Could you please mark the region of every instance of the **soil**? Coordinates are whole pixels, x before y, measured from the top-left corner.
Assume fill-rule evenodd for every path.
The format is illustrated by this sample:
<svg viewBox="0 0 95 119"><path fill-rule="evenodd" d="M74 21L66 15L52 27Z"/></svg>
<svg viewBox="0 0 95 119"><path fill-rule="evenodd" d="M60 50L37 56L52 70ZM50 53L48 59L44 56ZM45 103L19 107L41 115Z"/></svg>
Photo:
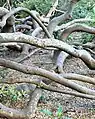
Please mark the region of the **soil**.
<svg viewBox="0 0 95 119"><path fill-rule="evenodd" d="M33 119L61 119L61 118L56 117L56 113L58 108L61 106L62 106L63 112L62 110L63 115L62 119L90 119L95 119L95 100L93 100L85 99L73 96L62 94L57 93L44 90L42 90L42 99L40 99L36 113ZM35 66L43 68L48 70L51 71L53 70L54 64L52 60L52 51L42 50L42 49L33 55L28 59L23 62L23 64L31 66ZM65 73L70 72L77 73L87 75L93 77L95 77L95 71L93 71L89 70L85 64L79 59L77 58L71 57L66 60L66 61L63 68ZM3 76L4 78L9 76L10 77L21 78L19 77L26 78L32 78L37 80L40 78L36 76L26 75L22 73L15 71L9 69L8 72L3 74ZM2 53L1 51L0 56L6 58L6 59L10 59L12 60L21 55L15 51L6 51ZM59 87L64 90L72 90L68 88L61 85L57 84L53 82L50 85ZM48 116L46 113L46 115L40 110L43 110L46 109L50 110L53 114L53 116ZM25 103L21 104L23 103L20 102L16 104L18 105L12 105L12 107L16 107L15 106L19 108L19 107L22 108L24 104L25 107ZM95 87L94 85L90 85L86 83L82 83L82 85L85 85L94 89L95 89ZM1 68L2 70L2 67ZM34 87L35 89L35 86Z"/></svg>

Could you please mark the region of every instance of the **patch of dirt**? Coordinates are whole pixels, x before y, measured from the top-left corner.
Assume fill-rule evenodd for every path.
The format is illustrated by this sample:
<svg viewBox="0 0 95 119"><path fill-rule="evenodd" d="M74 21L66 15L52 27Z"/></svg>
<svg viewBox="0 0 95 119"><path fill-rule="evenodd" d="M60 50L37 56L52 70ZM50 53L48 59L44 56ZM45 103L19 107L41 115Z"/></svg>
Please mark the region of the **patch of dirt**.
<svg viewBox="0 0 95 119"><path fill-rule="evenodd" d="M60 105L62 106L63 110L63 115L71 118L72 119L95 119L95 101L93 100L85 99L73 96L62 94L57 93L44 90L43 89L42 94L43 99L39 102L35 117L32 119L54 119L54 117L50 117L46 115L41 112L40 111L40 110L45 109L51 110L54 114L55 116L55 113ZM35 66L40 67L46 69L50 71L51 70L52 72L54 65L54 64L52 61L52 51L42 50L39 51L33 55L32 56L30 59L24 61L23 64L31 66ZM64 72L68 73L69 72L78 73L86 75L93 77L95 77L95 71L93 71L89 70L85 64L79 59L77 58L71 57L66 60L64 67ZM7 78L8 77L20 78L28 78L37 79L35 80L41 79L40 77L36 76L27 75L16 71L11 70L7 70L10 72L6 73ZM14 58L19 56L20 54L16 55L18 54L15 52L6 51L5 54L2 55L2 52L0 56L9 59L14 59ZM55 83L53 81L51 85L59 87L64 90L72 90L68 88ZM86 84L88 83L84 83L81 85L85 85L94 89L95 89L95 86L91 85ZM34 84L33 87L35 88ZM30 90L32 89L27 89ZM18 107L19 103L17 106ZM90 71L90 75L89 73ZM92 71L92 75L91 73Z"/></svg>

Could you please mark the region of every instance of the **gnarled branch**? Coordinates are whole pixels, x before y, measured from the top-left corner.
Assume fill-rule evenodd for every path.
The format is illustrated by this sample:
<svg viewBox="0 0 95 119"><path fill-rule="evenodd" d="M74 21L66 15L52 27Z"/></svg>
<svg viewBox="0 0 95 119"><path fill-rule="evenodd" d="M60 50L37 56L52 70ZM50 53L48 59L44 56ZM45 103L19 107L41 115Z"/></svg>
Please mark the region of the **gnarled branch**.
<svg viewBox="0 0 95 119"><path fill-rule="evenodd" d="M0 26L3 28L5 25L8 18L16 13L20 11L23 11L27 13L40 25L44 31L46 33L47 37L51 37L51 36L46 28L43 24L38 18L38 17L33 14L35 13L26 8L19 7L17 8L16 8L12 10L5 15L3 17L1 23L0 21Z"/></svg>
<svg viewBox="0 0 95 119"><path fill-rule="evenodd" d="M60 26L56 26L55 31L62 30L64 30L70 26L75 24L76 23L91 22L95 22L95 20L93 19L82 18L80 19L74 19L74 20L69 22L65 24L63 24Z"/></svg>
<svg viewBox="0 0 95 119"><path fill-rule="evenodd" d="M93 95L95 95L95 91L82 86L71 81L65 78L64 78L61 76L55 73L53 73L49 71L39 68L35 67L32 67L20 64L12 61L6 60L2 58L0 58L0 66L2 66L16 70L24 73L34 75L38 75L49 79L58 83L60 83L60 84L75 90L82 93Z"/></svg>
<svg viewBox="0 0 95 119"><path fill-rule="evenodd" d="M88 26L84 24L83 24L76 23L72 25L68 27L66 27L68 28L64 30L61 35L61 39L63 39L65 41L69 35L73 32L78 31L83 31L88 33L95 34L95 28Z"/></svg>
<svg viewBox="0 0 95 119"><path fill-rule="evenodd" d="M7 116L7 119L29 119L33 117L36 109L37 108L37 104L39 99L41 95L41 89L37 88L36 88L32 94L32 96L29 102L29 103L25 109L19 110L21 109L16 109L8 108L8 107L3 105L3 104L0 103L0 117L2 117L6 118Z"/></svg>
<svg viewBox="0 0 95 119"><path fill-rule="evenodd" d="M44 48L49 47L51 47L59 49L68 53L74 56L75 57L82 59L85 64L91 69L95 69L95 59L92 58L90 54L86 51L81 49L76 49L72 46L68 45L68 44L63 42L56 39L45 39L33 38L32 36L24 35L26 34L16 33L1 33L0 36L0 43L9 42L21 42L26 43L32 45L33 45Z"/></svg>
<svg viewBox="0 0 95 119"><path fill-rule="evenodd" d="M50 22L48 25L48 30L51 35L53 34L53 32L58 24L63 21L64 21L69 18L70 14L72 11L73 6L77 3L76 2L80 1L78 0L71 0L67 11L66 13L59 16L58 17L54 17Z"/></svg>
<svg viewBox="0 0 95 119"><path fill-rule="evenodd" d="M34 81L31 79L25 79L27 78L23 79L12 79L14 78L10 79L12 78L6 80L4 81L3 79L2 83L10 84L21 83L30 83L35 85L40 88L50 91L61 93L75 96L85 98L91 99L95 99L95 96L81 93L77 92L69 91L63 90L57 87L53 87L45 84L46 83L35 81ZM89 76L88 79L90 79Z"/></svg>

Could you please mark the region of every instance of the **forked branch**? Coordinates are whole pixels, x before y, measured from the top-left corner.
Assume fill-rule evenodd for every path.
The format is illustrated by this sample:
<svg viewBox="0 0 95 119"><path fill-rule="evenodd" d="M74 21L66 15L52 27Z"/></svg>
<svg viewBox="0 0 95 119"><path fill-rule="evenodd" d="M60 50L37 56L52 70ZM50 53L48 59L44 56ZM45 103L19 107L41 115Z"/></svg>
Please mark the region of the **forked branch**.
<svg viewBox="0 0 95 119"><path fill-rule="evenodd" d="M68 8L67 12L57 17L54 17L50 22L48 26L48 30L51 35L53 34L53 32L58 24L63 21L64 21L69 18L72 11L73 7L79 0L71 0Z"/></svg>

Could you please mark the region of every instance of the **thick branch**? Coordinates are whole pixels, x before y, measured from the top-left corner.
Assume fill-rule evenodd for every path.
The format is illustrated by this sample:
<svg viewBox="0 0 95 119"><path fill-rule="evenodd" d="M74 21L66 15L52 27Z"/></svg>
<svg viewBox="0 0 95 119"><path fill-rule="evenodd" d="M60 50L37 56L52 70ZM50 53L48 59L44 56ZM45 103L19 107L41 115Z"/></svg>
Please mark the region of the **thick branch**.
<svg viewBox="0 0 95 119"><path fill-rule="evenodd" d="M65 86L75 90L82 93L95 95L95 91L82 86L75 83L71 81L66 79L67 78L62 78L64 77L57 75L59 74L53 73L51 72L40 68L27 66L25 65L20 64L12 61L6 60L2 58L0 58L0 66L2 66L16 70L27 74L36 75L44 77L56 82L61 84Z"/></svg>
<svg viewBox="0 0 95 119"><path fill-rule="evenodd" d="M19 110L21 109L16 110L16 109L9 108L0 103L0 117L5 117L3 118L7 117L9 119L29 119L33 117L35 113L37 106L38 101L41 96L41 89L36 88L32 94L31 98L28 105L25 109Z"/></svg>
<svg viewBox="0 0 95 119"><path fill-rule="evenodd" d="M95 22L95 20L93 19L82 18L80 19L74 19L74 20L69 22L65 24L63 24L60 26L56 26L55 31L62 30L64 30L70 26L76 23L91 22Z"/></svg>
<svg viewBox="0 0 95 119"><path fill-rule="evenodd" d="M9 119L29 119L33 117L35 115L33 115L35 112L35 108L36 110L37 103L41 95L41 91L40 89L36 89L33 93L29 103L28 107L22 110L17 110L10 108L9 108L5 106L0 103L0 117L7 117ZM9 80L5 80L5 82L3 79L2 83L14 84L15 83L24 83L22 82L27 83L31 83L37 85L37 86L46 90L47 90L60 93L72 95L79 97L91 99L95 99L95 96L91 95L85 94L74 92L66 91L56 88L55 88L51 86L49 86L41 82L34 81L30 79L25 79L27 78L23 79L13 79L15 78L11 79L11 77Z"/></svg>
<svg viewBox="0 0 95 119"><path fill-rule="evenodd" d="M20 111L22 110L17 110L10 108L7 107L0 103L0 117L7 117L9 119L28 119L25 113L26 112Z"/></svg>
<svg viewBox="0 0 95 119"><path fill-rule="evenodd" d="M84 24L79 24L75 23L75 24L70 26L62 32L61 39L63 39L65 41L68 36L73 32L78 31L83 31L88 33L95 34L95 28L88 26Z"/></svg>
<svg viewBox="0 0 95 119"><path fill-rule="evenodd" d="M83 50L79 50L74 48L66 43L63 42L56 39L45 39L33 38L32 36L24 35L26 34L16 33L1 33L0 36L0 43L9 42L21 42L26 43L32 45L33 45L44 48L48 47L52 47L57 48L70 54L78 58L82 59L87 66L91 69L95 69L95 59L93 59L87 51Z"/></svg>
<svg viewBox="0 0 95 119"><path fill-rule="evenodd" d="M63 76L65 78L72 80L80 81L85 82L92 84L94 84L95 86L95 78L93 78L86 76L81 75L72 73L66 73L68 74L64 73L60 75Z"/></svg>
<svg viewBox="0 0 95 119"><path fill-rule="evenodd" d="M33 14L32 11L31 11L26 8L19 7L17 8L16 8L10 11L10 12L3 16L1 23L0 21L0 26L3 28L5 25L8 18L16 13L20 11L23 11L27 13L40 25L48 37L52 37L51 36L46 28L43 24L38 18L38 17L35 16L33 11Z"/></svg>
<svg viewBox="0 0 95 119"><path fill-rule="evenodd" d="M5 81L3 79L2 83L12 84L19 83L29 83L37 85L37 87L39 87L46 90L60 93L71 95L79 97L91 99L95 99L95 96L81 93L76 92L68 91L63 90L57 87L58 88L50 86L45 84L46 83L35 81L34 81L31 79L25 79L27 78L23 79L15 79L11 78L13 79L9 79Z"/></svg>
<svg viewBox="0 0 95 119"><path fill-rule="evenodd" d="M1 31L2 32L11 32L15 31L15 24L14 26L15 22L15 18L12 14L7 20L6 18L6 23L3 27L1 25L0 28L2 28ZM6 8L0 7L0 21L3 19L4 15L8 14L9 12Z"/></svg>
<svg viewBox="0 0 95 119"><path fill-rule="evenodd" d="M78 97L86 98L91 99L95 99L95 96L85 94L76 92L69 91L65 91L61 89L60 90L57 86L57 88L43 84L41 86L43 89L55 92L66 94L72 95Z"/></svg>
<svg viewBox="0 0 95 119"><path fill-rule="evenodd" d="M32 36L35 37L40 34L40 33L42 30L42 28L40 27L38 27L32 32Z"/></svg>
<svg viewBox="0 0 95 119"><path fill-rule="evenodd" d="M26 109L24 111L28 114L26 115L30 115L29 119L34 117L35 115L35 110L36 112L38 102L41 96L42 91L41 90L40 88L36 88L32 94L31 92L30 99L30 100Z"/></svg>
<svg viewBox="0 0 95 119"><path fill-rule="evenodd" d="M55 72L59 73L63 73L63 69L64 63L66 59L66 58L70 55L63 51L59 52L61 51L55 51L54 55L55 54L58 52L59 55L57 56L56 65L55 70L54 68Z"/></svg>
<svg viewBox="0 0 95 119"><path fill-rule="evenodd" d="M48 26L48 30L51 35L52 35L54 30L59 23L63 21L64 21L69 18L69 16L72 11L72 9L76 2L80 0L71 0L70 3L70 4L66 13L61 15L57 17L54 17L50 22Z"/></svg>

